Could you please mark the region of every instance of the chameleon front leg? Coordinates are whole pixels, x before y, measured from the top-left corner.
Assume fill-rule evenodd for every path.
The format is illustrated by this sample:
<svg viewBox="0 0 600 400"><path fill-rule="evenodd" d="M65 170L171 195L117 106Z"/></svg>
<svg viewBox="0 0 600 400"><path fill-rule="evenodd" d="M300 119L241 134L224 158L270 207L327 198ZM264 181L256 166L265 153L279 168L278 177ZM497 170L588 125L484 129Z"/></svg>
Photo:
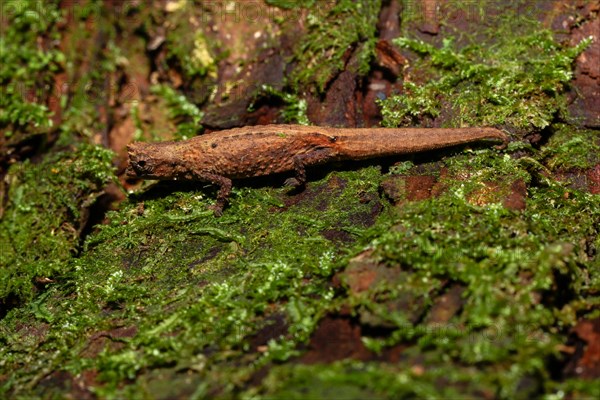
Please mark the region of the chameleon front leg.
<svg viewBox="0 0 600 400"><path fill-rule="evenodd" d="M227 177L215 174L202 172L194 171L194 176L197 180L202 181L208 182L215 185L219 188L217 195L216 204L210 207L213 211L215 216L220 217L223 213L223 209L227 202L232 188L232 181Z"/></svg>
<svg viewBox="0 0 600 400"><path fill-rule="evenodd" d="M304 187L306 183L306 167L308 166L321 164L326 162L332 157L332 150L328 148L321 148L305 154L297 155L293 157L293 164L295 173L295 177L289 178L285 181L285 185L300 188Z"/></svg>

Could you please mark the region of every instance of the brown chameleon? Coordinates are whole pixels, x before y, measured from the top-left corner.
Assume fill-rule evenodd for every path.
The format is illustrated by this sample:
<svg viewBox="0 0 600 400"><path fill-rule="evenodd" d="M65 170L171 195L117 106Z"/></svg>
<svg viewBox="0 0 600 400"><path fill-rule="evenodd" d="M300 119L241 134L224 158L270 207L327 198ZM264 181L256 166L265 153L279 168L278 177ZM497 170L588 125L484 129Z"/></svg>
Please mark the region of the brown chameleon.
<svg viewBox="0 0 600 400"><path fill-rule="evenodd" d="M209 182L218 186L217 203L213 207L215 214L220 215L230 193L233 179L254 177L291 171L295 171L295 176L285 183L300 187L306 183L305 167L343 160L360 160L406 154L487 140L507 141L506 134L494 128L338 128L296 125L264 125L237 128L201 135L185 141L150 143L137 142L128 146L130 164L128 170L128 175L146 179L169 180L189 180Z"/></svg>

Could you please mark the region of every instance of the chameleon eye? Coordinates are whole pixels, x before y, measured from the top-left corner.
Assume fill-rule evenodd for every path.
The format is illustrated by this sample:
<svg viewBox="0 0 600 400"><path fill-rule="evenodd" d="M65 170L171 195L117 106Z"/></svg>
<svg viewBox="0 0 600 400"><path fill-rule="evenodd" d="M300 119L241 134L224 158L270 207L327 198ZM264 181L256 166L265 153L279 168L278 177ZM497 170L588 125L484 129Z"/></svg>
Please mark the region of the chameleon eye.
<svg viewBox="0 0 600 400"><path fill-rule="evenodd" d="M147 162L143 160L139 160L141 161L138 161L138 166L143 168L144 166L145 168L146 163Z"/></svg>

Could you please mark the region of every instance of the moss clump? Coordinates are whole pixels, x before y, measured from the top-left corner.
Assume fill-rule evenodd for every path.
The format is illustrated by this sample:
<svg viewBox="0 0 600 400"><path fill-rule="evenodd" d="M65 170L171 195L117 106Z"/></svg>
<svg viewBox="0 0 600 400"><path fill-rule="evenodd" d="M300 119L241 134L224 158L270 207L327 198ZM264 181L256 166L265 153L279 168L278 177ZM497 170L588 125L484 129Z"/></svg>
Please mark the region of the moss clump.
<svg viewBox="0 0 600 400"><path fill-rule="evenodd" d="M376 191L381 174L376 167L362 170L336 173L324 180L311 183L300 198L287 196L284 188L236 188L229 207L221 218L215 218L206 207L213 201L210 192L187 191L155 196L154 189L109 215L110 222L88 240L81 258L70 261L71 279L56 288L42 303L50 321L45 340L24 364L19 344L26 332L16 332L15 323L31 316L27 309L13 310L0 324L1 359L0 376L7 371L19 371L5 385L5 394L31 393L23 384L44 373L41 360L53 353L56 364L52 367L74 375L94 370L101 384L94 385L94 391L102 397L148 392L152 371L170 370L203 375L201 386L193 379L191 391L230 393L244 385L258 369L274 361L284 361L298 354L298 346L307 341L317 322L335 304L329 279L337 263L358 237L363 236L380 206ZM89 338L89 332L104 331L107 338L120 327L136 327L129 337L102 342ZM222 387L224 375L230 384Z"/></svg>
<svg viewBox="0 0 600 400"><path fill-rule="evenodd" d="M61 18L55 2L40 2L36 0L2 2L2 23L7 23L7 27L3 27L0 39L0 52L2 59L0 66L0 128L6 139L18 132L25 133L48 128L52 125L51 114L44 102L54 93L53 80L54 73L59 70L64 62L64 55L51 44L47 50L40 50L39 40L43 35L49 44L58 38L56 24Z"/></svg>
<svg viewBox="0 0 600 400"><path fill-rule="evenodd" d="M446 122L453 126L476 125L509 125L524 129L539 129L547 127L558 112L565 107L565 99L562 93L572 77L572 64L576 57L592 42L587 38L574 47L566 47L555 42L551 31L540 28L539 23L519 16L496 17L497 25L489 30L484 37L459 48L451 37L445 38L440 49L422 41L404 37L395 40L396 45L413 51L424 58L414 66L424 78L421 82L405 82L406 94L393 96L381 102L385 126L409 125L421 122L425 119L439 117L443 109L451 109L452 120Z"/></svg>
<svg viewBox="0 0 600 400"><path fill-rule="evenodd" d="M176 68L181 74L184 81L187 82L186 87L197 82L201 82L205 77L216 78L218 57L216 52L218 43L209 41L202 31L191 22L190 15L194 15L199 20L204 20L206 15L198 14L199 10L190 2L183 1L167 16L168 20L168 24L172 26L167 33L165 47L167 51L167 61L170 66ZM206 9L200 12L206 12Z"/></svg>
<svg viewBox="0 0 600 400"><path fill-rule="evenodd" d="M174 89L165 85L154 85L151 89L152 93L161 97L166 103L170 117L177 127L175 138L185 140L197 135L203 130L201 123L204 113L194 104L187 99L183 94L179 93Z"/></svg>
<svg viewBox="0 0 600 400"><path fill-rule="evenodd" d="M87 2L83 4L76 4L68 9L71 14L61 45L69 62L65 63L65 79L69 86L60 89L64 91L61 98L62 120L58 129L60 134L56 142L57 147L69 146L78 141L89 142L100 139L100 132L105 132L111 125L113 110L108 105L113 103L121 105L133 99L134 89L131 85L116 84L121 73L127 69L130 61L127 54L117 45L117 37L124 22L118 19L114 10L109 12L99 3ZM123 2L125 8L131 6L130 12L136 7L130 3ZM103 144L106 137L102 135Z"/></svg>
<svg viewBox="0 0 600 400"><path fill-rule="evenodd" d="M208 75L216 76L216 63L215 58L211 53L207 40L203 34L199 31L192 35L182 33L182 29L186 28L183 24L179 28L170 32L168 37L169 43L169 55L174 62L180 67L186 78L191 79Z"/></svg>
<svg viewBox="0 0 600 400"><path fill-rule="evenodd" d="M348 50L358 47L357 65L353 66L358 74L363 75L369 71L369 63L372 58L376 41L376 25L381 4L380 0L373 1L363 0L356 1L350 0L341 0L325 11L318 2L310 9L307 19L308 32L300 41L294 52L294 59L298 64L290 77L290 85L297 91L302 88L314 85L319 93L323 93L326 85L336 74L344 70L348 55Z"/></svg>
<svg viewBox="0 0 600 400"><path fill-rule="evenodd" d="M314 5L316 0L293 0L295 1L289 0L266 0L267 4L278 7L283 9L304 8L308 8Z"/></svg>
<svg viewBox="0 0 600 400"><path fill-rule="evenodd" d="M345 363L335 363L331 365L291 365L274 368L266 378L264 384L265 388L264 393L254 396L259 399L283 398L288 399L327 399L331 398L348 399L385 399L381 392L379 387L375 387L374 375L368 372L376 372L366 364L347 362Z"/></svg>
<svg viewBox="0 0 600 400"><path fill-rule="evenodd" d="M395 398L412 395L420 397L481 397L482 393L508 398L552 394L562 389L592 394L594 386L583 381L556 382L547 364L562 359L558 350L579 316L588 315L599 302L600 273L588 249L600 246L597 228L600 206L597 196L571 191L556 183L530 188L525 211L508 211L498 203L473 204L469 195L483 183L508 177L530 182L527 164L487 149L446 160L445 194L423 202L405 204L396 216L387 212L368 229L374 211L380 208L377 191L382 174L375 168L333 173L322 181L311 182L301 196L287 197L283 188L235 188L230 206L219 220L206 208L213 200L212 193L201 190L171 192L173 187L155 187L132 198L120 211L109 213L110 222L89 238L81 257L69 261L69 279L55 285L29 306L13 310L0 322L0 376L14 370L0 392L9 395L29 395L55 388L56 383L26 386L53 372L69 377L94 375L98 378L88 386L100 397L125 397L171 391L164 386L176 379L182 391L198 395L287 397L341 393L358 397ZM396 344L406 348L399 363L349 361L310 366L294 365L290 358L299 355L323 316L336 312L344 303L363 324L384 328L383 338L363 331L362 342L376 353ZM354 239L371 249L375 262L385 269L402 271L402 280L388 279L358 294L333 289L330 284L332 274L343 269L347 252L358 252ZM428 315L449 286L461 287L461 306L444 324L430 325ZM416 319L406 314L407 308L388 308L396 300L407 298ZM259 385L245 387L263 367L270 371ZM37 336L17 327L22 320L44 333Z"/></svg>
<svg viewBox="0 0 600 400"><path fill-rule="evenodd" d="M598 387L595 382L576 379L560 382L555 377L565 356L558 351L567 341L572 328L582 316L596 317L600 296L600 271L595 250L600 244L600 200L597 196L570 189L547 178L538 187L531 184L539 179L525 158L499 157L494 151L482 150L444 160L446 173L439 180L445 191L439 197L420 202L404 202L394 225L386 229L379 227L380 235L366 248L370 251L355 260L342 274L342 281L349 284L347 303L363 328L362 341L369 349L386 355L393 345L405 348L399 363L385 364L352 362L321 366L285 366L273 369L261 389L266 398L280 394L313 393L316 397L338 386L341 391L372 391L374 397L395 398L408 396L427 397L481 397L482 393L491 393L500 398L527 398L566 392L591 397ZM501 198L478 205L472 196L491 182L508 182L521 180L529 186L524 210L515 212L501 206ZM353 289L359 272L378 276L368 288ZM439 320L442 297L457 307ZM543 157L543 153L529 149L531 160ZM444 297L456 290L461 294L453 300ZM388 374L402 380L387 380ZM358 377L348 379L354 370ZM526 149L518 148L520 156Z"/></svg>
<svg viewBox="0 0 600 400"><path fill-rule="evenodd" d="M68 262L79 245L79 234L85 211L102 191L105 185L114 178L111 162L112 153L98 147L83 145L72 151L63 152L46 157L40 164L35 165L28 161L14 165L9 169L6 178L9 188L3 215L0 226L0 306L9 308L31 299L36 292L35 285L44 285L59 279L70 269Z"/></svg>
<svg viewBox="0 0 600 400"><path fill-rule="evenodd" d="M402 360L393 364L374 362L363 362L347 360L329 364L307 365L287 365L275 367L265 379L263 391L256 393L252 392L252 398L263 399L318 399L339 398L348 399L453 398L470 399L481 398L483 394L489 394L488 377L476 369L465 371L441 365L429 365L428 369L415 360L406 361ZM464 390L457 390L460 386Z"/></svg>
<svg viewBox="0 0 600 400"><path fill-rule="evenodd" d="M555 131L547 144L542 151L544 162L551 170L562 169L562 170L583 169L591 168L600 163L600 136L597 131L579 129L575 127L564 124L556 124L554 127Z"/></svg>
<svg viewBox="0 0 600 400"><path fill-rule="evenodd" d="M351 296L351 303L362 320L385 326L389 333L384 338L363 336L363 341L375 351L397 344L413 344L406 354L420 357L429 367L420 379L436 381L434 365L453 365L455 370L466 376L474 368L482 371L486 389L495 391L500 398L515 398L523 393L523 385L529 386L530 395L555 391L548 363L562 358L557 350L566 340L579 315L590 313L599 302L597 261L588 254L588 248L596 248L599 244L600 201L597 196L566 189L557 183L541 188L530 188L526 210L519 212L510 211L494 203L482 207L474 205L464 193L464 182L450 183L448 192L440 197L422 202L403 204L400 223L382 235L372 245L373 259L393 271L403 271L401 281L384 281L365 292ZM445 321L431 324L429 314L435 308L431 300L443 295L448 287L461 287L460 306ZM398 299L404 299L403 303L420 305L416 316L412 308L393 306ZM460 396L466 395L476 386L475 382L466 387L458 386ZM594 385L582 385L590 394ZM479 172L475 171L471 179L478 179Z"/></svg>
<svg viewBox="0 0 600 400"><path fill-rule="evenodd" d="M259 92L256 97L256 99L268 98L283 103L283 106L280 112L280 115L285 123L295 123L303 125L311 125L307 115L307 102L305 99L301 99L297 94L287 93L274 88L268 85L262 85ZM255 106L253 103L249 107L249 111L252 112Z"/></svg>

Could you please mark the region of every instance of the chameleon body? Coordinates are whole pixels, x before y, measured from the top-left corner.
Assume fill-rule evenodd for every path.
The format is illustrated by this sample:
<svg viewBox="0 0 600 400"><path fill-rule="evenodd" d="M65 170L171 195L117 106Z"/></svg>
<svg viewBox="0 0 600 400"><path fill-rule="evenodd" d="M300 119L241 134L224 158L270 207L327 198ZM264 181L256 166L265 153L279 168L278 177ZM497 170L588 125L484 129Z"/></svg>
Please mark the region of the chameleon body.
<svg viewBox="0 0 600 400"><path fill-rule="evenodd" d="M291 171L295 171L295 177L287 182L300 187L306 182L305 167L334 161L347 160L360 160L420 152L486 140L507 141L507 137L502 131L492 128L458 128L454 129L434 128L335 128L297 125L265 125L236 128L198 136L185 141L150 143L133 143L128 146L130 164L128 170L128 175L146 179L171 180L193 180L209 182L218 185L220 189L214 209L218 215L227 201L232 185L231 179L255 177Z"/></svg>

